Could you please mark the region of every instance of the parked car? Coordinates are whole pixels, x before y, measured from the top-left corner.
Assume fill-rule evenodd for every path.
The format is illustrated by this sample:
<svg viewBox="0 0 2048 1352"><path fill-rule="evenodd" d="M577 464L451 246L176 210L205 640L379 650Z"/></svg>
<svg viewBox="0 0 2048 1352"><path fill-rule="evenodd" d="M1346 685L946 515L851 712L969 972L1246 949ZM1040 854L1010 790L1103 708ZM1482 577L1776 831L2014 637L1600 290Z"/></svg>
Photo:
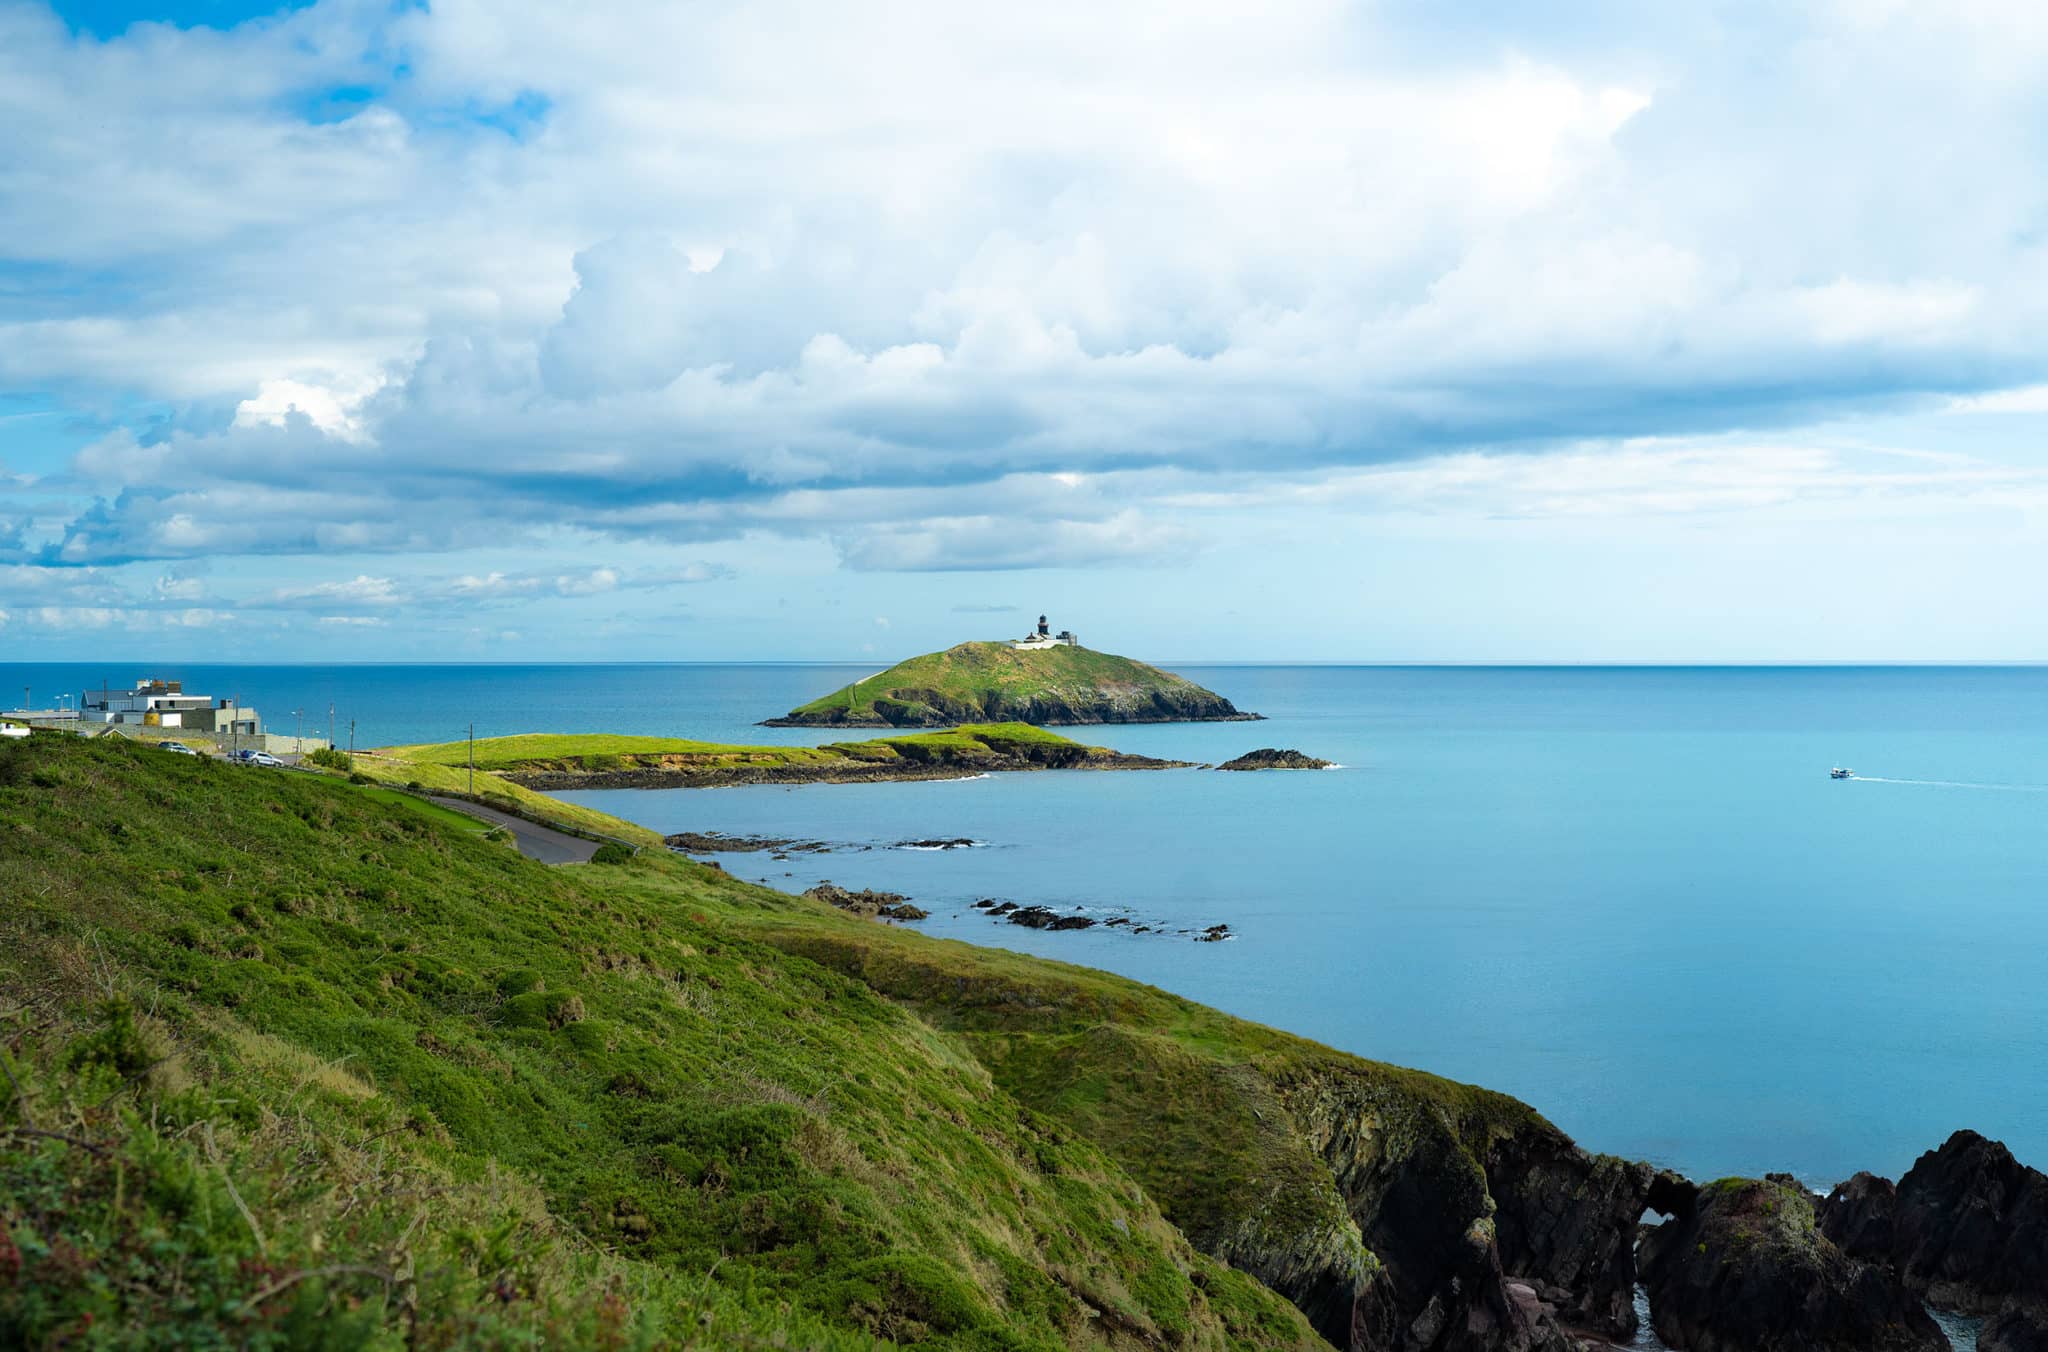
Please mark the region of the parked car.
<svg viewBox="0 0 2048 1352"><path fill-rule="evenodd" d="M157 743L157 747L161 750L183 755L198 756L198 752L181 742L168 740Z"/></svg>
<svg viewBox="0 0 2048 1352"><path fill-rule="evenodd" d="M239 749L230 753L228 758L231 762L239 764L252 764L257 753L250 749Z"/></svg>
<svg viewBox="0 0 2048 1352"><path fill-rule="evenodd" d="M249 764L267 767L283 767L286 763L277 757L261 751L249 752Z"/></svg>

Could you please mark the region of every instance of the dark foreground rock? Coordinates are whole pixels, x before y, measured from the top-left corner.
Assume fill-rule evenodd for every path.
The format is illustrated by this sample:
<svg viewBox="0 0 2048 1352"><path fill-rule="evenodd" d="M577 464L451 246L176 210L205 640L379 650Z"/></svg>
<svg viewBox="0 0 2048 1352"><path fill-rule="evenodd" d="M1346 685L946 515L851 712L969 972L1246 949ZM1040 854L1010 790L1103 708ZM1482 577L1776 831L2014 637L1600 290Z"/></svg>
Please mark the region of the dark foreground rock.
<svg viewBox="0 0 2048 1352"><path fill-rule="evenodd" d="M1938 1306L1981 1313L1996 1310L2010 1297L2048 1293L2048 1175L2019 1163L2004 1146L1972 1131L1958 1131L1938 1149L1922 1155L1897 1186L1862 1173L1836 1188L1821 1208L1821 1228L1853 1255L1895 1264L1908 1284Z"/></svg>
<svg viewBox="0 0 2048 1352"><path fill-rule="evenodd" d="M1646 1208L1666 1213L1690 1205L1695 1187L1675 1174L1611 1156L1589 1154L1561 1136L1522 1132L1497 1142L1484 1159L1488 1187L1496 1203L1495 1234L1505 1270L1527 1282L1562 1323L1621 1339L1634 1334L1638 1323L1634 1307L1636 1226L1617 1223L1619 1217L1639 1217Z"/></svg>
<svg viewBox="0 0 2048 1352"><path fill-rule="evenodd" d="M1283 769L1328 769L1334 763L1313 757L1292 749L1262 748L1214 767L1224 771L1245 771Z"/></svg>
<svg viewBox="0 0 2048 1352"><path fill-rule="evenodd" d="M875 890L849 891L826 880L802 894L864 918L878 918L910 921L927 919L929 913L911 903L901 894Z"/></svg>
<svg viewBox="0 0 2048 1352"><path fill-rule="evenodd" d="M2017 1298L2008 1302L1987 1318L1980 1331L1977 1352L2048 1352L2048 1295L2036 1298Z"/></svg>
<svg viewBox="0 0 2048 1352"><path fill-rule="evenodd" d="M1411 1111L1364 1076L1325 1074L1283 1083L1279 1091L1304 1138L1324 1160L1344 1205L1381 1269L1367 1287L1353 1293L1350 1326L1342 1335L1297 1297L1296 1301L1334 1343L1363 1352L1567 1352L1578 1344L1566 1323L1623 1339L1635 1329L1633 1236L1656 1176L1648 1166L1588 1155L1546 1122L1518 1113L1511 1100L1476 1090L1455 1112Z"/></svg>
<svg viewBox="0 0 2048 1352"><path fill-rule="evenodd" d="M1813 1197L1789 1175L1772 1175L1763 1180L1727 1179L1700 1189L1691 1210L1645 1231L1639 1247L1641 1278L1648 1292L1655 1331L1667 1343L1686 1352L1948 1352L1948 1341L1917 1298L1889 1265L1862 1261L1845 1254L1818 1228Z"/></svg>

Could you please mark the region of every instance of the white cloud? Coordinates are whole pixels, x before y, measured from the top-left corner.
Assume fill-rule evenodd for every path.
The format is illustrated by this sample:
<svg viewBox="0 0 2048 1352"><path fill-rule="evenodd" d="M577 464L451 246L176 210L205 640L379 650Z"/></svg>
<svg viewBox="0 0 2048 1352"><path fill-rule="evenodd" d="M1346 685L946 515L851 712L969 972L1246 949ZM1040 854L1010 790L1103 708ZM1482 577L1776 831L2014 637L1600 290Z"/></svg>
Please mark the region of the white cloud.
<svg viewBox="0 0 2048 1352"><path fill-rule="evenodd" d="M238 404L233 425L240 427L263 425L284 426L292 415L305 417L318 431L350 441L362 441L367 433L359 415L361 405L374 391L374 381L357 381L352 388L339 388L294 379L272 378L261 381L256 395Z"/></svg>
<svg viewBox="0 0 2048 1352"><path fill-rule="evenodd" d="M338 605L373 607L389 607L403 604L408 598L392 577L360 574L351 579L276 590L269 599L271 605L317 608Z"/></svg>
<svg viewBox="0 0 2048 1352"><path fill-rule="evenodd" d="M1989 412L2031 397L1982 392L2048 380L2048 259L2034 242L2048 44L2025 6L1738 8L1727 18L1644 5L1571 28L1501 11L1478 36L1427 7L1190 4L894 5L870 12L795 3L384 7L327 1L222 34L144 25L109 43L77 39L40 7L0 9L0 86L12 94L0 170L0 240L34 282L0 320L0 384L150 411L78 453L58 502L0 534L0 556L88 566L239 555L384 556L574 540L594 554L629 540L825 539L852 570L1012 569L1185 560L1206 538L1198 486L1437 504L1495 496L1534 513L1774 502L1830 476L1790 440L1755 435L1745 469L1583 447L1792 423L1931 396ZM269 608L373 611L595 595L730 576L706 563L654 575L536 557L529 566L450 578L422 565L253 597ZM344 85L379 89L370 103L304 115ZM212 602L182 577L161 603Z"/></svg>

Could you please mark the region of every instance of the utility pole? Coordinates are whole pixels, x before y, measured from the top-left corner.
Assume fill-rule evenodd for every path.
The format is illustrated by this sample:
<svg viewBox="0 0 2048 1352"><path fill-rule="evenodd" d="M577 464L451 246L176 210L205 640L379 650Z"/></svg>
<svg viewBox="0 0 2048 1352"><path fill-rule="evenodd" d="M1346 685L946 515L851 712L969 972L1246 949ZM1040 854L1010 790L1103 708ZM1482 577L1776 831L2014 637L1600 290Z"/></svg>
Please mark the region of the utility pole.
<svg viewBox="0 0 2048 1352"><path fill-rule="evenodd" d="M353 757L355 750L355 736L356 720L352 718L350 724L350 731L351 735L350 739L349 754Z"/></svg>
<svg viewBox="0 0 2048 1352"><path fill-rule="evenodd" d="M468 725L468 791L473 797L474 791L474 726L473 722Z"/></svg>
<svg viewBox="0 0 2048 1352"><path fill-rule="evenodd" d="M304 756L303 740L304 710L300 709L292 711L297 720L298 732L295 744L295 753Z"/></svg>
<svg viewBox="0 0 2048 1352"><path fill-rule="evenodd" d="M335 733L335 707L332 701L330 701L329 712L330 718L329 741L328 745L331 750L334 746L335 742L334 731Z"/></svg>

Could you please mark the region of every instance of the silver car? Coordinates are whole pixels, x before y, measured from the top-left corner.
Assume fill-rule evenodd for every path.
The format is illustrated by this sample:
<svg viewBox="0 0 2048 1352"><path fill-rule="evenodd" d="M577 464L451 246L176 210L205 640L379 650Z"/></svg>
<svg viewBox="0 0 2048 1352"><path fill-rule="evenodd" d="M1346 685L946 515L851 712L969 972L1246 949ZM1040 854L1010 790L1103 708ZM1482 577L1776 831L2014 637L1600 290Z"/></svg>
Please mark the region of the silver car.
<svg viewBox="0 0 2048 1352"><path fill-rule="evenodd" d="M198 756L198 752L181 742L167 740L156 744L159 750L190 756Z"/></svg>

